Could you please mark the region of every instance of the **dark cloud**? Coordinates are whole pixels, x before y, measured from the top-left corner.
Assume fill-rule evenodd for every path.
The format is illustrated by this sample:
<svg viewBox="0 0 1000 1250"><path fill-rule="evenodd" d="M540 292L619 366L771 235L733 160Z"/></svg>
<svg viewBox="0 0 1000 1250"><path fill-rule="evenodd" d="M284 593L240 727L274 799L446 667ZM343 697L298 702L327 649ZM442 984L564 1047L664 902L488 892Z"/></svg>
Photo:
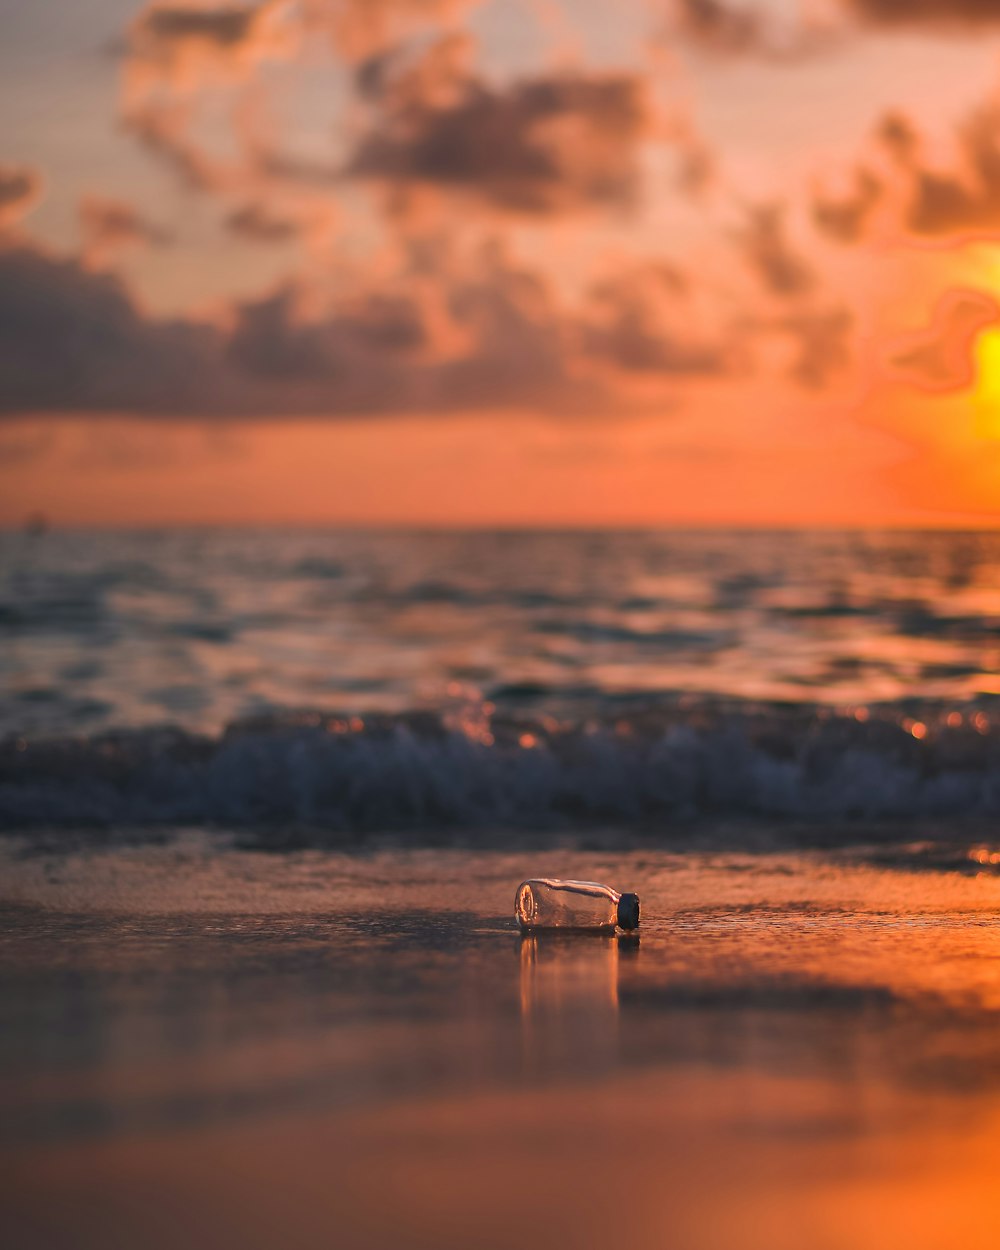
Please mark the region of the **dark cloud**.
<svg viewBox="0 0 1000 1250"><path fill-rule="evenodd" d="M915 157L919 149L919 134L910 119L900 112L890 112L883 117L876 128L876 138L896 161L906 164Z"/></svg>
<svg viewBox="0 0 1000 1250"><path fill-rule="evenodd" d="M208 5L154 1L139 12L127 30L124 45L126 68L148 85L151 79L163 84L192 83L204 77L207 81L267 59L280 59L292 53L305 26L301 6L288 0L262 0L255 4L228 4Z"/></svg>
<svg viewBox="0 0 1000 1250"><path fill-rule="evenodd" d="M422 186L469 194L498 209L529 214L544 214L595 206L621 206L633 203L637 190L636 148L647 129L648 110L642 81L636 75L567 73L523 80L500 89L450 67L448 76L422 81L411 72L397 76L387 66L369 64L364 81L367 94L376 104L376 122L358 144L345 169L348 176L393 187Z"/></svg>
<svg viewBox="0 0 1000 1250"><path fill-rule="evenodd" d="M200 397L201 379L210 376L216 345L212 330L192 323L148 322L143 319L116 279L89 272L72 260L57 260L26 246L0 250L0 411L7 413L58 410L107 411L180 411Z"/></svg>
<svg viewBox="0 0 1000 1250"><path fill-rule="evenodd" d="M822 390L851 364L851 340L854 322L851 314L845 307L806 311L777 324L776 329L791 340L795 348L795 353L789 369L789 376L806 389Z"/></svg>
<svg viewBox="0 0 1000 1250"><path fill-rule="evenodd" d="M717 57L749 57L778 62L795 62L827 51L841 40L841 34L833 26L811 23L799 17L789 21L782 21L760 3L730 3L726 0L673 0L671 28L672 33L702 51Z"/></svg>
<svg viewBox="0 0 1000 1250"><path fill-rule="evenodd" d="M301 227L297 221L277 213L258 202L250 202L241 206L228 215L225 224L232 233L250 240L267 243L281 243L293 240L299 236Z"/></svg>
<svg viewBox="0 0 1000 1250"><path fill-rule="evenodd" d="M37 201L41 194L42 182L40 175L32 167L0 165L0 229L10 226L21 219Z"/></svg>
<svg viewBox="0 0 1000 1250"><path fill-rule="evenodd" d="M292 59L309 36L327 37L340 55L350 61L363 60L415 34L448 26L464 12L483 0L260 0L256 3L215 5L154 0L138 13L127 33L123 50L130 66L154 73L163 81L176 82L183 76L211 81L219 75L231 75L266 60Z"/></svg>
<svg viewBox="0 0 1000 1250"><path fill-rule="evenodd" d="M973 351L977 337L986 328L1000 322L1000 303L991 295L977 290L960 289L949 292L938 302L929 327L914 336L891 357L890 366L898 379L925 390L936 391L950 391L964 388L974 380L975 372Z"/></svg>
<svg viewBox="0 0 1000 1250"><path fill-rule="evenodd" d="M733 359L721 335L698 329L687 280L666 265L621 275L592 289L583 307L562 308L546 280L513 264L498 244L462 261L438 250L434 276L418 265L402 269L383 288L345 294L323 313L313 311L316 292L289 285L264 298L236 304L222 326L188 319L153 319L142 314L118 279L24 245L0 250L0 414L81 412L204 417L307 415L332 417L416 413L465 413L511 409L566 415L616 415L641 401L620 385L624 374L642 382L646 404L654 386L661 402L678 380L729 373Z"/></svg>
<svg viewBox="0 0 1000 1250"><path fill-rule="evenodd" d="M0 413L15 414L45 412L95 412L201 416L352 415L418 412L460 412L518 407L540 411L582 413L613 410L610 395L580 357L577 326L558 312L545 285L494 258L448 281L447 300L455 342L436 351L418 295L369 293L344 300L323 317L303 318L294 288L234 308L229 330L190 320L164 321L144 318L118 280L24 246L0 250Z"/></svg>
<svg viewBox="0 0 1000 1250"><path fill-rule="evenodd" d="M117 199L95 196L86 196L80 201L79 212L84 252L89 260L102 261L121 249L136 246L165 247L173 241L171 233L139 211L134 205Z"/></svg>
<svg viewBox="0 0 1000 1250"><path fill-rule="evenodd" d="M931 26L944 28L965 27L977 28L1000 24L1000 0L841 0L848 10L867 23L885 27Z"/></svg>
<svg viewBox="0 0 1000 1250"><path fill-rule="evenodd" d="M1000 229L1000 110L984 109L968 121L960 133L959 140L965 168L959 175L947 175L924 169L917 171L913 197L909 212L909 225L916 233L937 234L984 230L993 232Z"/></svg>
<svg viewBox="0 0 1000 1250"><path fill-rule="evenodd" d="M898 113L883 119L878 129L878 137L893 163L902 185L903 223L912 233L931 236L1000 233L1000 107L990 106L978 110L959 129L956 136L957 168L950 171L932 167L924 160L920 135L910 120Z"/></svg>
<svg viewBox="0 0 1000 1250"><path fill-rule="evenodd" d="M887 214L892 214L899 228L914 235L931 237L1000 236L1000 106L992 103L974 112L955 132L954 155L947 164L932 164L925 153L922 135L911 119L899 111L885 115L875 128L875 138L882 157L876 173L867 162L855 168L853 188L841 198L815 194L812 204L813 220L818 229L844 243L859 242L872 215L884 205Z"/></svg>
<svg viewBox="0 0 1000 1250"><path fill-rule="evenodd" d="M774 6L754 0L670 0L671 32L703 52L720 57L742 57L792 63L841 48L853 33L866 29L890 32L925 29L940 33L968 34L1000 24L1000 0L839 0L839 18L832 8L825 20L810 19L805 5L789 20L777 16Z"/></svg>
<svg viewBox="0 0 1000 1250"><path fill-rule="evenodd" d="M163 44L172 44L189 40L202 41L222 47L231 47L245 39L251 30L257 15L256 8L251 6L222 6L214 8L200 8L164 4L146 10L138 19L133 29L133 37L139 40L148 40Z"/></svg>
<svg viewBox="0 0 1000 1250"><path fill-rule="evenodd" d="M820 193L813 198L812 207L813 222L820 231L841 243L857 243L863 235L869 220L882 199L884 192L882 181L863 165L854 171L853 185L848 193L838 197Z"/></svg>
<svg viewBox="0 0 1000 1250"><path fill-rule="evenodd" d="M319 322L300 322L296 316L296 291L288 287L267 298L241 305L227 348L227 357L248 375L295 384L321 382L341 388L339 403L346 403L345 394L353 394L360 411L373 408L372 378L366 378L356 365L359 360L366 360L372 369L400 362L426 344L427 334L420 308L411 300L373 295Z"/></svg>
<svg viewBox="0 0 1000 1250"><path fill-rule="evenodd" d="M714 51L727 54L742 53L759 49L766 41L764 18L760 10L754 7L739 8L714 0L677 0L678 22L681 31L700 45Z"/></svg>
<svg viewBox="0 0 1000 1250"><path fill-rule="evenodd" d="M585 351L598 358L606 359L619 369L630 373L665 375L716 376L727 372L733 363L731 349L719 341L697 333L691 328L692 310L689 285L684 275L672 267L664 265L650 265L599 284L591 292L591 310L584 329Z"/></svg>
<svg viewBox="0 0 1000 1250"><path fill-rule="evenodd" d="M816 276L809 264L793 248L787 239L785 223L785 210L781 205L772 204L755 207L749 210L743 225L736 235L737 243L747 264L770 293L781 298L792 298L808 294L816 286Z"/></svg>
<svg viewBox="0 0 1000 1250"><path fill-rule="evenodd" d="M759 0L669 0L670 33L707 54L721 58L747 58L791 64L841 48L852 36L864 31L898 32L924 30L942 34L968 35L1000 25L1000 0L840 0L822 20L810 19L807 5L791 18L776 15L775 6Z"/></svg>

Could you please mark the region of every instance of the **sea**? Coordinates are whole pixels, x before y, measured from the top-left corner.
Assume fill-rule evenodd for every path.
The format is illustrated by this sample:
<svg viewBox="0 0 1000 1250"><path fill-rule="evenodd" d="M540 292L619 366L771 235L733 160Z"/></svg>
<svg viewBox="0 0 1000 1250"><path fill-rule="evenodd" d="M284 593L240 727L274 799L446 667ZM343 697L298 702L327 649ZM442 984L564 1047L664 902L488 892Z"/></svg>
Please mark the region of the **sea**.
<svg viewBox="0 0 1000 1250"><path fill-rule="evenodd" d="M851 823L1000 815L1000 534L946 532L366 532L207 529L0 534L0 823L9 827L222 825L323 842L344 835L415 833L419 836L606 827L657 834L734 819Z"/></svg>

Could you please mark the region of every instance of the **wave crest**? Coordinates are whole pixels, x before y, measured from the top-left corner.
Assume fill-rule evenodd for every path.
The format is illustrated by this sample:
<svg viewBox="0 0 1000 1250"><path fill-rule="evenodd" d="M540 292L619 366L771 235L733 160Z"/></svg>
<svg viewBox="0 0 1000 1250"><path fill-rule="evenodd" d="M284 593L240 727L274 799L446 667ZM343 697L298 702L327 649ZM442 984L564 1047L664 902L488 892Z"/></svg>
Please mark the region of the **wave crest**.
<svg viewBox="0 0 1000 1250"><path fill-rule="evenodd" d="M921 709L919 720L896 709L837 713L818 707L703 706L638 709L581 722L525 717L499 717L489 703L460 713L419 711L361 719L312 714L281 714L233 725L216 738L172 729L123 731L86 738L34 741L10 739L0 746L0 824L7 829L201 824L272 830L296 828L337 835L406 830L575 829L597 826L652 830L719 817L849 822L1000 814L1000 730L984 710Z"/></svg>

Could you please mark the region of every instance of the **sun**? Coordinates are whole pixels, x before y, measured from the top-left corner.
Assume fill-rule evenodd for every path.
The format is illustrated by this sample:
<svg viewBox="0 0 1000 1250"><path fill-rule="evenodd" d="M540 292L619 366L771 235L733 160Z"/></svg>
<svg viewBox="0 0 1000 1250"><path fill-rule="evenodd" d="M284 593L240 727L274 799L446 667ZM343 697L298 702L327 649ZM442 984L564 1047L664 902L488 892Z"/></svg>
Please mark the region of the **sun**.
<svg viewBox="0 0 1000 1250"><path fill-rule="evenodd" d="M972 395L972 403L975 416L975 433L978 438L990 441L1000 440L1000 327L987 330L980 334L975 346L976 376L977 380Z"/></svg>

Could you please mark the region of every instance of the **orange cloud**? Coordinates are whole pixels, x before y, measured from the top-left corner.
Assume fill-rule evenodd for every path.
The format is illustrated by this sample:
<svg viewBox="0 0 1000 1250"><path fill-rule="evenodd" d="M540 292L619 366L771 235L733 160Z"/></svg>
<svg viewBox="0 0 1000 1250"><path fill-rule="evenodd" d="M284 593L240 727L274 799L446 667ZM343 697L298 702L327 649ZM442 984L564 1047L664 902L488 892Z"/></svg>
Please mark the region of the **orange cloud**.
<svg viewBox="0 0 1000 1250"><path fill-rule="evenodd" d="M1000 321L1000 305L994 297L983 292L964 289L949 291L938 300L928 327L894 346L889 361L890 374L895 379L929 392L949 392L963 389L971 384L975 377L974 347L979 334L986 328Z"/></svg>
<svg viewBox="0 0 1000 1250"><path fill-rule="evenodd" d="M986 239L1000 236L1000 106L991 101L974 111L956 130L952 167L931 163L925 154L923 138L915 122L901 111L885 115L875 129L876 151L854 168L849 191L840 197L813 191L811 206L813 222L820 232L843 244L860 242L877 218L888 229L921 237L955 240Z"/></svg>
<svg viewBox="0 0 1000 1250"><path fill-rule="evenodd" d="M26 166L14 166L0 165L0 229L7 228L17 223L40 199L42 188L42 180L38 172Z"/></svg>
<svg viewBox="0 0 1000 1250"><path fill-rule="evenodd" d="M596 284L590 294L590 308L584 331L585 350L591 355L606 360L625 373L644 375L669 374L709 377L725 375L737 366L735 346L717 331L710 333L698 329L690 285L683 273L671 266L655 262L630 268Z"/></svg>
<svg viewBox="0 0 1000 1250"><path fill-rule="evenodd" d="M840 243L856 243L862 238L869 220L882 199L884 192L882 181L866 166L860 166L853 172L852 187L846 194L838 197L819 192L814 194L811 207L813 221L818 230Z"/></svg>
<svg viewBox="0 0 1000 1250"><path fill-rule="evenodd" d="M221 80L242 78L257 65L268 60L287 59L299 49L303 26L295 4L288 0L266 0L256 5L224 5L216 7L167 1L146 6L133 21L126 35L126 87L132 100L168 86L173 91L192 91L206 81L214 85Z"/></svg>
<svg viewBox="0 0 1000 1250"><path fill-rule="evenodd" d="M805 257L794 249L787 238L784 207L777 204L757 206L749 210L742 226L736 234L736 240L747 264L768 291L778 297L790 298L807 294L816 287L817 276Z"/></svg>
<svg viewBox="0 0 1000 1250"><path fill-rule="evenodd" d="M308 22L314 27L329 30L338 51L352 61L361 61L376 54L418 32L438 29L452 24L467 11L481 4L484 0L304 0L304 10Z"/></svg>
<svg viewBox="0 0 1000 1250"><path fill-rule="evenodd" d="M826 51L836 44L840 34L834 24L818 21L806 12L798 12L790 19L783 20L765 6L753 3L731 4L724 0L673 0L672 34L712 55L723 57L754 57L777 62L794 62Z"/></svg>
<svg viewBox="0 0 1000 1250"><path fill-rule="evenodd" d="M959 154L962 167L957 173L946 173L926 168L907 155L900 164L911 178L911 197L907 214L907 224L914 233L932 235L982 233L997 233L1000 228L1000 108L988 107L976 113L960 129L958 137Z"/></svg>
<svg viewBox="0 0 1000 1250"><path fill-rule="evenodd" d="M1000 23L1000 4L995 0L842 0L847 9L866 22L890 28L919 26L923 25L945 30L979 28Z"/></svg>
<svg viewBox="0 0 1000 1250"><path fill-rule="evenodd" d="M848 309L843 307L799 310L792 316L779 319L773 323L774 331L792 341L794 353L788 372L792 379L807 389L821 390L845 371L852 362L851 336L854 326L854 317Z"/></svg>
<svg viewBox="0 0 1000 1250"><path fill-rule="evenodd" d="M117 199L90 195L80 200L79 211L84 255L88 262L101 265L123 249L139 246L165 247L172 242L172 235L164 228L148 218L133 205Z"/></svg>

